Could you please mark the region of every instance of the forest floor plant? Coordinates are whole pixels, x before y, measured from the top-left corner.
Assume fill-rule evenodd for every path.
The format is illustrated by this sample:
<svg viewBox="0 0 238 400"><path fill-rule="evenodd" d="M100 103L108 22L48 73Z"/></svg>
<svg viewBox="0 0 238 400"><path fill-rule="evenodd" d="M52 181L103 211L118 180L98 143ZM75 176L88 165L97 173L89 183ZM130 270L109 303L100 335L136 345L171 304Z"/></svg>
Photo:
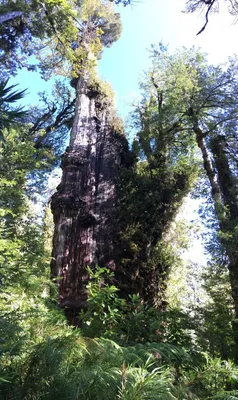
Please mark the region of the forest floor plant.
<svg viewBox="0 0 238 400"><path fill-rule="evenodd" d="M109 273L105 268L99 268L94 272L90 271L92 280L89 284L89 309L80 315L81 329L68 325L61 311L56 309L50 297L50 291L45 289L51 285L45 276L28 277L27 288L19 284L14 290L1 293L1 344L0 395L1 399L50 400L78 400L139 400L148 399L155 400L238 399L238 368L230 361L223 361L218 358L212 358L197 347L192 338L188 341L189 329L184 319L180 319L182 327L178 328L178 311L172 313L173 319L165 314L163 320L158 316L156 328L164 331L162 336L158 331L157 341L154 333L150 330L145 337L146 329L156 317L149 309L139 303L139 299L133 298L129 303L119 298L116 289L106 283L106 278ZM181 340L186 331L186 341ZM124 331L126 324L132 325ZM177 330L177 337L173 334Z"/></svg>

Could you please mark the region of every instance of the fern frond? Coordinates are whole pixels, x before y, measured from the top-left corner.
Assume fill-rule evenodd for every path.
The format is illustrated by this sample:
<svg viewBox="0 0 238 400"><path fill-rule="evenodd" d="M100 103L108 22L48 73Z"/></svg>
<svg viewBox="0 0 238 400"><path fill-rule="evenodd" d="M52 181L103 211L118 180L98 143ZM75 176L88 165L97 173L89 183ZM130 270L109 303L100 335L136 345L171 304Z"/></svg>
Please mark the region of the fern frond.
<svg viewBox="0 0 238 400"><path fill-rule="evenodd" d="M238 400L238 391L225 391L227 392L222 392L214 396L209 398L209 400Z"/></svg>
<svg viewBox="0 0 238 400"><path fill-rule="evenodd" d="M156 359L161 361L161 363L172 364L181 364L188 361L190 358L189 354L182 348L178 346L167 343L161 343L151 342L153 343L139 344L134 346L130 346L124 349L124 353L125 361L130 363L141 362L145 362L146 359L152 355Z"/></svg>

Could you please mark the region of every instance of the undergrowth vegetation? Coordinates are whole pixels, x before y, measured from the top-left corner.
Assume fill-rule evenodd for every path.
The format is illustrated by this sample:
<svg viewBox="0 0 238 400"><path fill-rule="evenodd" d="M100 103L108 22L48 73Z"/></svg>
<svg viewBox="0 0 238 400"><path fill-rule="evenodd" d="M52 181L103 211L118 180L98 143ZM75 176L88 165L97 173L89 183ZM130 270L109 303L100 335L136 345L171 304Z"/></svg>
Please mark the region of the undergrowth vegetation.
<svg viewBox="0 0 238 400"><path fill-rule="evenodd" d="M0 381L0 396L4 399L63 399L107 400L122 399L127 400L152 399L236 399L238 391L238 369L232 361L222 360L219 356L211 357L202 347L194 318L176 309L160 312L142 305L139 298L134 296L127 302L119 298L115 287L105 283L111 272L103 268L97 268L96 272L90 271L91 280L88 286L89 296L88 309L79 316L81 329L68 325L62 311L57 309L50 290L52 285L45 274L33 278L30 272L24 284L7 285L9 289L1 293L1 339L0 344L1 358Z"/></svg>

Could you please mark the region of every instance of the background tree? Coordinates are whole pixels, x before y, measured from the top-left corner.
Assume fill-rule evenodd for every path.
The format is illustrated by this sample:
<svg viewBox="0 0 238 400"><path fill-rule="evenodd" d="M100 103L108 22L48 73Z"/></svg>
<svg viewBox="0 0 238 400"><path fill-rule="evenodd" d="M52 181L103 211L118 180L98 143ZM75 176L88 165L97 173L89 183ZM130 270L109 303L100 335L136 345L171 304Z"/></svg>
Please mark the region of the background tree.
<svg viewBox="0 0 238 400"><path fill-rule="evenodd" d="M149 84L150 72L141 85L143 99L137 107L133 116L133 123L137 133L132 148L137 158L133 168L122 172L119 185L120 189L118 203L118 221L120 221L120 229L117 242L121 244L121 251L118 247L120 269L119 267L119 279L129 291L131 287L128 283L129 274L134 275L134 293L138 293L147 301L163 308L165 305L163 293L166 287L166 281L169 271L174 260L174 254L166 240L166 232L169 228L179 209L185 196L189 193L197 176L198 169L193 148L195 144L193 138L187 135L181 122L176 120L170 111L170 103L164 107L165 98L162 92L153 91ZM188 151L188 143L192 144Z"/></svg>
<svg viewBox="0 0 238 400"><path fill-rule="evenodd" d="M236 212L237 202L237 176L234 152L231 148L236 148L236 130L237 108L236 96L237 88L237 59L231 59L226 69L210 66L206 62L204 56L193 50L180 52L170 56L164 47L153 49L153 67L149 75L148 85L153 88L154 93L158 93L164 102L164 112L169 104L168 112L175 124L179 124L187 137L194 137L201 152L204 167L211 186L213 199L220 230L219 234L221 242L225 249L229 259L230 281L237 316L237 285L236 280L237 262L236 251L234 246L237 227L237 216ZM158 112L156 118L161 118Z"/></svg>

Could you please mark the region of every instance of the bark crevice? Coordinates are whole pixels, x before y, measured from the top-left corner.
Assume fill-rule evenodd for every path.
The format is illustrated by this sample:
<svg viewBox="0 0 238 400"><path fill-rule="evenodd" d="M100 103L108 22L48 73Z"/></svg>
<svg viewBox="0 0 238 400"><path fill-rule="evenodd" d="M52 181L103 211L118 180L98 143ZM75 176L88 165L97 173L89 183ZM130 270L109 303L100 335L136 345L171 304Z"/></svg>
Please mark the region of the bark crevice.
<svg viewBox="0 0 238 400"><path fill-rule="evenodd" d="M61 182L52 198L51 204L55 226L51 267L52 277L57 278L59 294L59 302L61 306L77 309L85 307L87 296L88 273L86 267L97 265L115 267L114 252L114 212L116 197L116 185L119 169L124 157L125 143L110 125L113 108L112 99L103 97L99 90L88 89L87 80L79 79L77 86L77 96L75 116L71 135L70 144L63 156L61 165L63 173Z"/></svg>

